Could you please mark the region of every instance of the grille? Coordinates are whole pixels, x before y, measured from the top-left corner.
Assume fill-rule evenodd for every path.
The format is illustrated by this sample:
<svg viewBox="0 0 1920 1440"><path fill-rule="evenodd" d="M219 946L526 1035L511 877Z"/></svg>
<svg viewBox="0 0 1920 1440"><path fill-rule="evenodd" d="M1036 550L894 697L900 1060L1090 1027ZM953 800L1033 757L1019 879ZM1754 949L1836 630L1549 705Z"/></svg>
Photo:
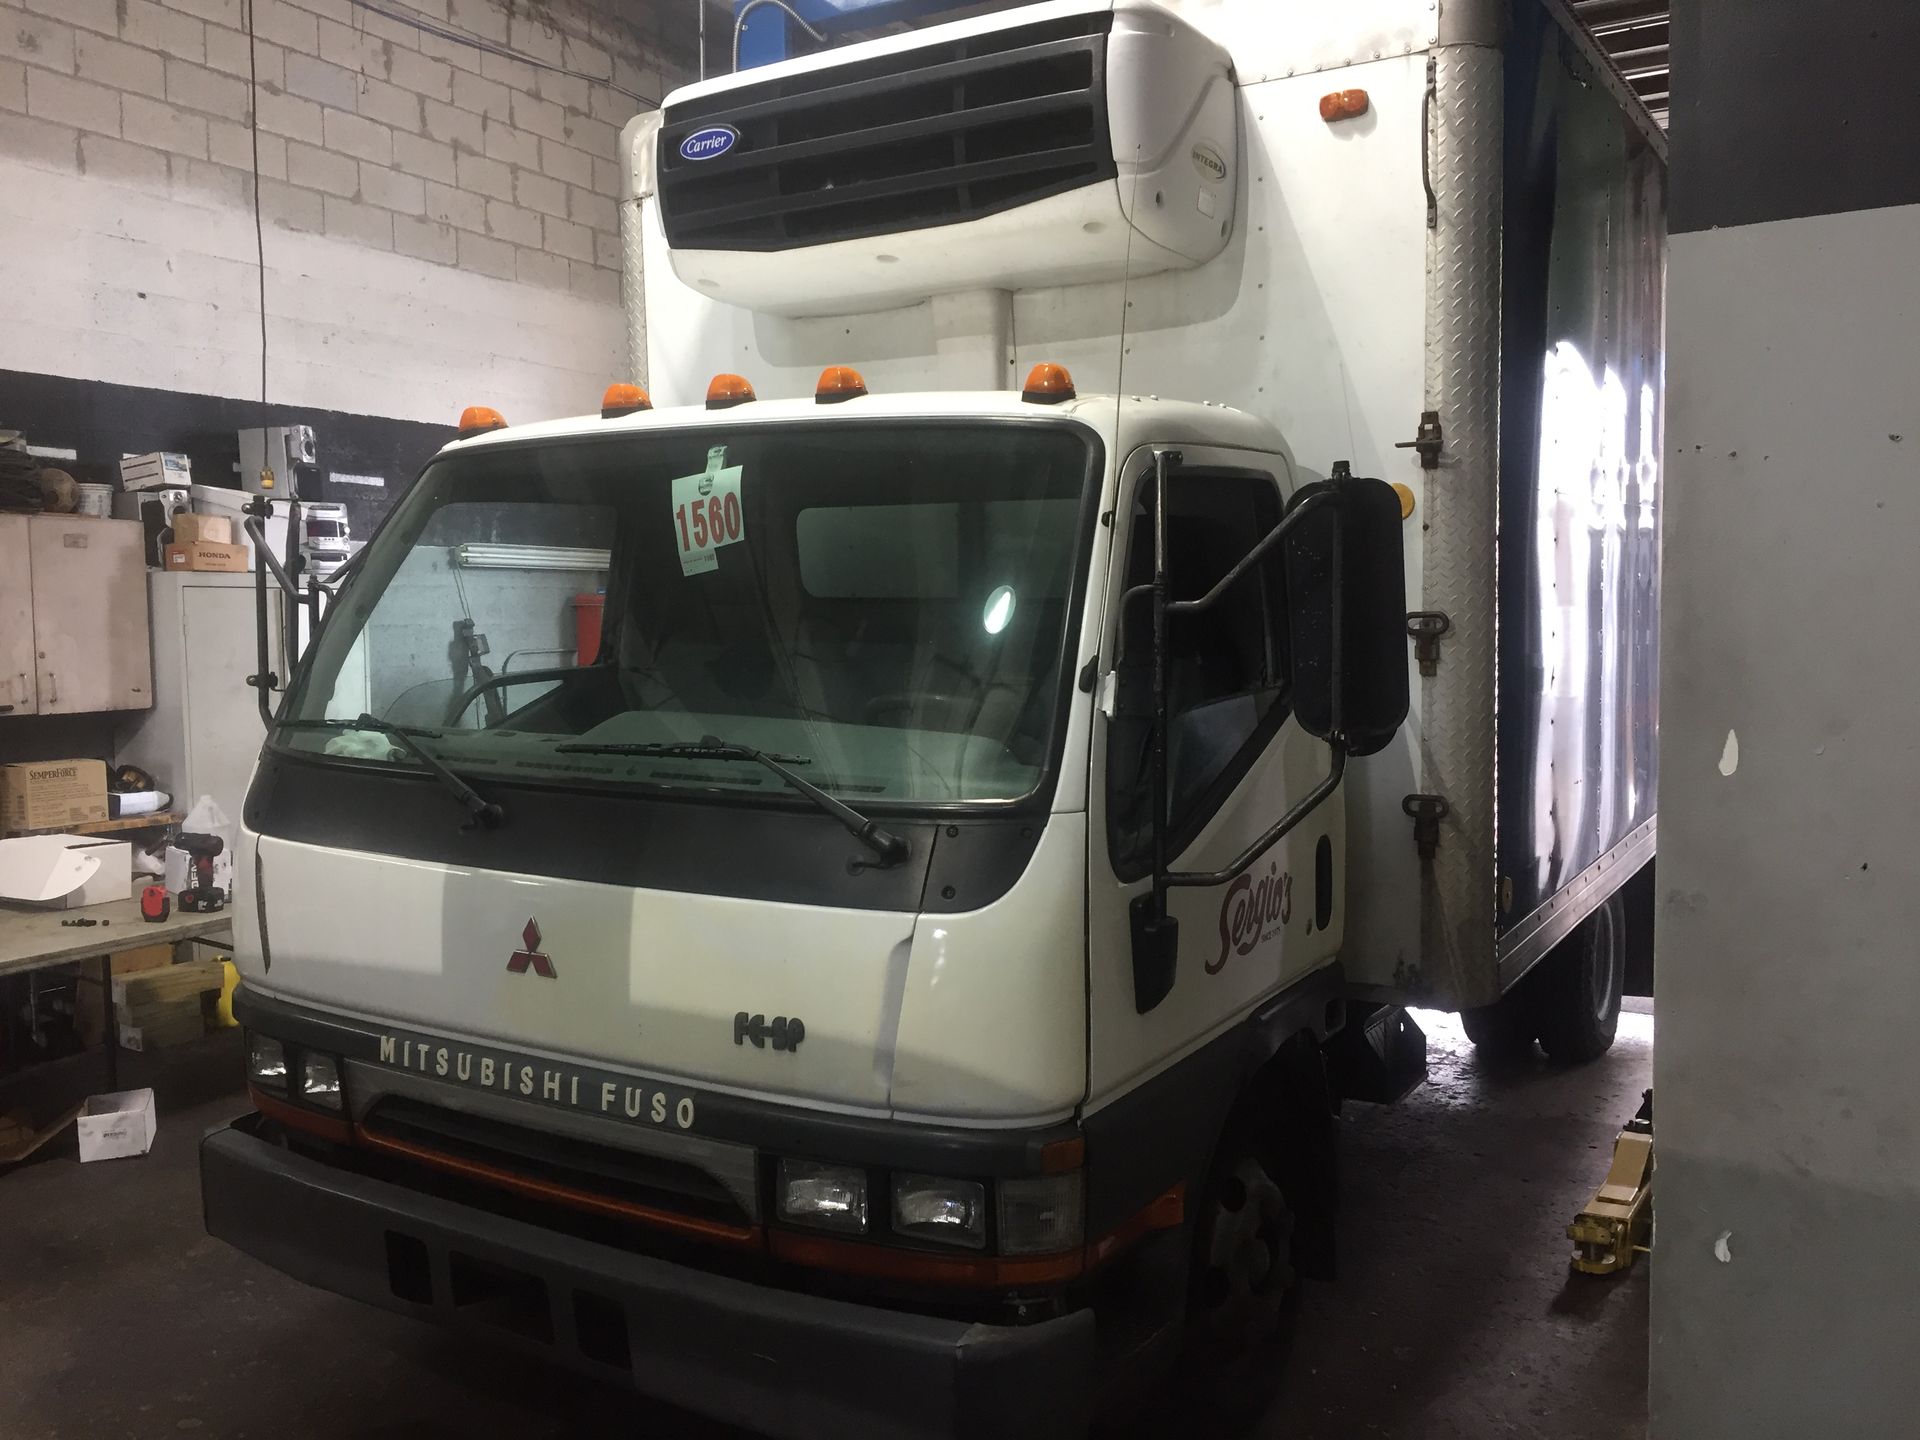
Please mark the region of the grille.
<svg viewBox="0 0 1920 1440"><path fill-rule="evenodd" d="M1105 100L1105 51L1112 13L1100 12L955 39L896 54L770 81L668 106L659 138L659 204L668 241L680 249L778 251L976 219L1115 176ZM679 147L690 135L724 124L739 134L731 148L715 158L686 160Z"/></svg>
<svg viewBox="0 0 1920 1440"><path fill-rule="evenodd" d="M370 1136L409 1143L448 1157L506 1169L513 1174L581 1193L725 1223L746 1224L753 1219L716 1179L691 1165L660 1157L606 1147L396 1097L382 1097L361 1123Z"/></svg>

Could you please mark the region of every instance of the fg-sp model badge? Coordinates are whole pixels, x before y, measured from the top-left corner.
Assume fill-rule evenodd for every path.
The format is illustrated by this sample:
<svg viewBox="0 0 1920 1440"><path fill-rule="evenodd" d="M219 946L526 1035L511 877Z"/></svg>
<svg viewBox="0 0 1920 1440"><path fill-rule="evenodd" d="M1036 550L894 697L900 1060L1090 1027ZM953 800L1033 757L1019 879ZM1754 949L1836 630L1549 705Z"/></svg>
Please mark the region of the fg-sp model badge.
<svg viewBox="0 0 1920 1440"><path fill-rule="evenodd" d="M702 161L717 158L729 152L739 141L739 132L730 125L716 125L701 128L687 135L678 146L683 159L690 161Z"/></svg>
<svg viewBox="0 0 1920 1440"><path fill-rule="evenodd" d="M508 972L516 974L525 973L530 969L540 976L550 980L558 977L552 958L540 950L541 933L535 920L530 916L522 933L523 948L514 952L510 957L507 966Z"/></svg>
<svg viewBox="0 0 1920 1440"><path fill-rule="evenodd" d="M776 1016L770 1023L764 1014L751 1014L742 1010L734 1016L733 1029L734 1043L738 1046L751 1042L756 1049L764 1049L770 1041L774 1051L796 1052L806 1033L804 1023L797 1017Z"/></svg>

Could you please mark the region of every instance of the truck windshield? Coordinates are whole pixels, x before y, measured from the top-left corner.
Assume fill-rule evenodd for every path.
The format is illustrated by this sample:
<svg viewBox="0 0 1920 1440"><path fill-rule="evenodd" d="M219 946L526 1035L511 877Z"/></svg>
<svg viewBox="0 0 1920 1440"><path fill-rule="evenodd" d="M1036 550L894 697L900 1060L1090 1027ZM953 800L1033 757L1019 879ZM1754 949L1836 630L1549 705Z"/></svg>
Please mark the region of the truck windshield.
<svg viewBox="0 0 1920 1440"><path fill-rule="evenodd" d="M350 722L363 714L413 729L414 740L456 772L500 783L690 789L792 800L780 777L711 748L742 745L774 755L808 782L858 808L1018 801L1036 791L1050 768L1079 565L1090 535L1095 442L1077 427L1025 422L810 422L491 447L436 459L379 534L318 640L286 710L288 720ZM419 768L390 735L350 725L281 727L272 744L286 751Z"/></svg>

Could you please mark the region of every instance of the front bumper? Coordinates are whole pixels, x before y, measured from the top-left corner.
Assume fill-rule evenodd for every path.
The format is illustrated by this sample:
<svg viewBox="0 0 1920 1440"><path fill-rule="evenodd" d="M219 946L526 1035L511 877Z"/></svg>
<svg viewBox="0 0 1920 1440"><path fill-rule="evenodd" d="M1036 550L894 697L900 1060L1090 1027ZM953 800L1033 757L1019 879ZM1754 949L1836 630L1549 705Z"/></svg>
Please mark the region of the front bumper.
<svg viewBox="0 0 1920 1440"><path fill-rule="evenodd" d="M200 1153L207 1232L301 1281L384 1308L514 1344L703 1414L767 1434L792 1437L1070 1436L1085 1428L1095 1380L1094 1317L1085 1311L1026 1326L996 1326L933 1318L760 1286L587 1241L327 1165L250 1134L245 1122L208 1133Z"/></svg>

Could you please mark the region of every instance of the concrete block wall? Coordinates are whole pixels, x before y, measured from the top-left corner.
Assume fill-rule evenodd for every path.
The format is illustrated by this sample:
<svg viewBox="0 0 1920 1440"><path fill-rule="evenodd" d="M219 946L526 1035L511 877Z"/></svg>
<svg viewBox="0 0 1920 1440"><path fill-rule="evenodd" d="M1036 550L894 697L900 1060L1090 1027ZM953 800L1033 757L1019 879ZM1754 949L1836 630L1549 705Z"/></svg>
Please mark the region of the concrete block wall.
<svg viewBox="0 0 1920 1440"><path fill-rule="evenodd" d="M455 404L496 395L532 415L579 412L627 365L619 305L618 134L624 122L681 80L693 62L693 0L251 0L252 45L247 36L248 0L0 0L0 191L11 198L0 224L0 290L13 298L0 338L0 367L258 398L260 308L253 211L256 142L267 283L267 399L443 421Z"/></svg>

